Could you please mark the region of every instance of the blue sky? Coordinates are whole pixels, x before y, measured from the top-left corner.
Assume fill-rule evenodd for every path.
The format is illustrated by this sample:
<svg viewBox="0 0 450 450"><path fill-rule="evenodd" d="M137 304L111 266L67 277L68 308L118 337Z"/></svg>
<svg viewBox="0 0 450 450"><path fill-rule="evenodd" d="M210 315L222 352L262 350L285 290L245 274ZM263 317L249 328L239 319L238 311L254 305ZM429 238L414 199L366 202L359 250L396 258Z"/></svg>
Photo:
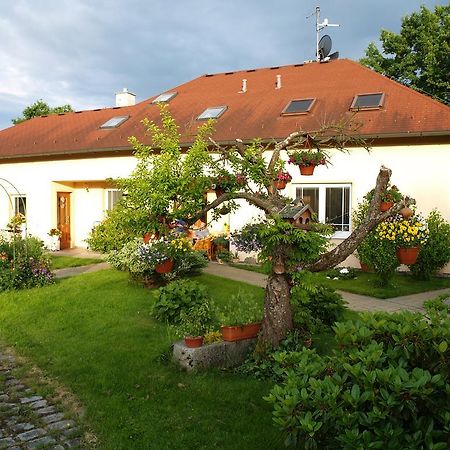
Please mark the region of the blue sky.
<svg viewBox="0 0 450 450"><path fill-rule="evenodd" d="M418 10L421 4L431 8L447 1L381 0L374 2L355 0L280 0L276 2L265 0L180 0L15 0L11 2L1 1L9 6L3 7L0 22L0 129L10 126L12 118L20 116L24 108L41 98L51 106L70 103L75 110L114 106L115 93L127 87L140 101L203 74L302 62L315 57L315 20L313 14L317 5L321 6L321 19L327 17L331 23L339 23L340 27L325 30L333 39L333 51L339 50L341 57L357 60L362 57L369 42L377 42L381 28L399 32L402 17Z"/></svg>

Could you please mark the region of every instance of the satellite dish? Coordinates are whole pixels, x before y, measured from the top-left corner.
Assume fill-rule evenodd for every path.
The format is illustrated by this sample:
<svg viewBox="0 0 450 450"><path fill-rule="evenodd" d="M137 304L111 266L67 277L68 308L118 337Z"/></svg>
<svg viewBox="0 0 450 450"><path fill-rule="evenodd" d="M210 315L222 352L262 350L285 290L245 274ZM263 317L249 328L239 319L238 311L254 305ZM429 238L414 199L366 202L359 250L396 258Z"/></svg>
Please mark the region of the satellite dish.
<svg viewBox="0 0 450 450"><path fill-rule="evenodd" d="M332 60L338 59L339 57L339 51L337 51L329 55L329 59Z"/></svg>
<svg viewBox="0 0 450 450"><path fill-rule="evenodd" d="M320 60L321 60L328 56L329 52L331 51L332 45L332 41L329 35L325 35L320 39L319 44L319 56Z"/></svg>

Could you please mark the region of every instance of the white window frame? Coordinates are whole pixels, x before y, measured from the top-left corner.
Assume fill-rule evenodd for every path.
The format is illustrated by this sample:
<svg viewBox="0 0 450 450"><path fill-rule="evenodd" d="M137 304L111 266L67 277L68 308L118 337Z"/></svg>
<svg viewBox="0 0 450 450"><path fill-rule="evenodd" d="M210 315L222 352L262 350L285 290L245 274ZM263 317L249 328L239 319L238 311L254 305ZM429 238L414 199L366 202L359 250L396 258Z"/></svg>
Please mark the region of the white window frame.
<svg viewBox="0 0 450 450"><path fill-rule="evenodd" d="M24 216L27 216L27 196L24 194L10 194L11 202L11 208L12 212L11 216L13 217L14 216L20 212L21 198L25 199L25 203ZM16 207L19 206L19 208Z"/></svg>
<svg viewBox="0 0 450 450"><path fill-rule="evenodd" d="M326 211L326 188L349 188L349 231L339 231L335 232L332 236L333 239L345 239L351 234L352 230L352 183L346 183L293 183L292 186L294 190L293 194L294 198L296 196L297 188L309 189L316 188L319 190L319 211L314 211L318 216L317 218L319 222L324 223L326 219L325 215Z"/></svg>
<svg viewBox="0 0 450 450"><path fill-rule="evenodd" d="M122 198L123 194L123 192L119 189L106 189L105 192L105 211L112 210L117 203ZM116 199L116 200L112 206L110 206L110 200L109 202L110 197L110 193L112 193L113 192L121 192L122 194L119 199Z"/></svg>

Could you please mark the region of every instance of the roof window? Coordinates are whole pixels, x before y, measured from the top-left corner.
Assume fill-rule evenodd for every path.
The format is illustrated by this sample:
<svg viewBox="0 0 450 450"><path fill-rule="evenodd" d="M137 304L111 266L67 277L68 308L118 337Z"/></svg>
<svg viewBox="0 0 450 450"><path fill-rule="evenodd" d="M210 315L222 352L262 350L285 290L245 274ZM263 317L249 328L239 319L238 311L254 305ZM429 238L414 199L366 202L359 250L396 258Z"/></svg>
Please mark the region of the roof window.
<svg viewBox="0 0 450 450"><path fill-rule="evenodd" d="M129 118L129 116L117 116L110 119L100 126L101 129L104 129L117 128Z"/></svg>
<svg viewBox="0 0 450 450"><path fill-rule="evenodd" d="M210 107L205 109L197 118L197 120L203 120L216 119L220 117L227 109L227 106L219 106L215 107Z"/></svg>
<svg viewBox="0 0 450 450"><path fill-rule="evenodd" d="M293 100L286 106L282 112L282 116L283 115L305 114L309 112L313 105L316 99L314 98L308 98L306 99L299 99Z"/></svg>
<svg viewBox="0 0 450 450"><path fill-rule="evenodd" d="M168 102L172 99L177 95L177 92L173 91L175 92L169 92L161 94L152 101L152 104L159 103L164 103Z"/></svg>
<svg viewBox="0 0 450 450"><path fill-rule="evenodd" d="M355 96L351 105L350 109L354 110L367 109L376 109L380 108L383 104L384 100L384 93L370 93L368 94L359 94Z"/></svg>

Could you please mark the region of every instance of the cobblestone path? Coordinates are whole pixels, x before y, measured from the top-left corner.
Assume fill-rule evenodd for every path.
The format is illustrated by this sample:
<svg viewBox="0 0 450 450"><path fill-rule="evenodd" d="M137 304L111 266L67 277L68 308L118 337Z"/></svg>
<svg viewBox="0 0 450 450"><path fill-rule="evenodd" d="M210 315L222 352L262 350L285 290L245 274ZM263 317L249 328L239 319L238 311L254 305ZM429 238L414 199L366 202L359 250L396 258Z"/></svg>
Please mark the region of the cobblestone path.
<svg viewBox="0 0 450 450"><path fill-rule="evenodd" d="M38 395L14 377L13 371L16 366L15 358L9 355L5 355L0 352L0 450L15 450L43 449L62 450L70 448L75 449L83 449L80 438L80 432L74 421L66 417L55 405Z"/></svg>

